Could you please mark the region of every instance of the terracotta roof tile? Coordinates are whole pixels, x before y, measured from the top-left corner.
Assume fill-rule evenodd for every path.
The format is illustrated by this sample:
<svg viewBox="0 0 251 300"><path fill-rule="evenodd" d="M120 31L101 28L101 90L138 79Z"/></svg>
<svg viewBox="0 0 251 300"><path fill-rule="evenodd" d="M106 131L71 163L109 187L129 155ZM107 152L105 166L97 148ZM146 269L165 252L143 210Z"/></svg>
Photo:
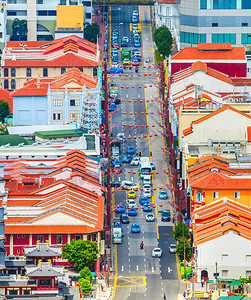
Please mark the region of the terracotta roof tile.
<svg viewBox="0 0 251 300"><path fill-rule="evenodd" d="M220 60L225 59L223 60L230 61L241 60L246 61L245 48L246 47L231 47L231 50L229 50L228 44L211 44L208 43L204 44L199 44L199 47L186 47L184 48L173 56L172 57L172 61L174 62L177 60L203 60Z"/></svg>
<svg viewBox="0 0 251 300"><path fill-rule="evenodd" d="M251 126L248 126L247 129L247 141L250 142L251 142Z"/></svg>

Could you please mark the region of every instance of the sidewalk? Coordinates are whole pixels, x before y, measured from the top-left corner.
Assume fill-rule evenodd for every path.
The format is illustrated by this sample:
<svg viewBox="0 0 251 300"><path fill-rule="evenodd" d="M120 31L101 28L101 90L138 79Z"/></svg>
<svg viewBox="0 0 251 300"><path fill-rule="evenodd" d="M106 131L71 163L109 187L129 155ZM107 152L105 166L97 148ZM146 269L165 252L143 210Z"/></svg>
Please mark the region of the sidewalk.
<svg viewBox="0 0 251 300"><path fill-rule="evenodd" d="M112 291L113 289L111 283L109 289L105 281L105 279L98 279L98 285L97 283L96 288L93 294L94 294L94 298L92 298L90 299L97 300L107 300L112 298Z"/></svg>

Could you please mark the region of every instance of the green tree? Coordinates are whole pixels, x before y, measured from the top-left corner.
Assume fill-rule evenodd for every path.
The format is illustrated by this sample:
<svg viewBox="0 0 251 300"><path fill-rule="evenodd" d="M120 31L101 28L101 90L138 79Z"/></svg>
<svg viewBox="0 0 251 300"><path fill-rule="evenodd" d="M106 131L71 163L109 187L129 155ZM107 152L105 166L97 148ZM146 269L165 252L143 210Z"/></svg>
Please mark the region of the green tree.
<svg viewBox="0 0 251 300"><path fill-rule="evenodd" d="M12 35L10 39L10 40L15 41L23 41L27 40L27 21L25 20L21 20L21 21L17 18L15 18L12 24Z"/></svg>
<svg viewBox="0 0 251 300"><path fill-rule="evenodd" d="M189 260L191 256L191 246L189 241L184 237L180 237L179 242L177 246L177 253L180 260L181 261L183 261L184 259L184 245L185 247L185 259L186 261L190 261Z"/></svg>
<svg viewBox="0 0 251 300"><path fill-rule="evenodd" d="M0 102L0 120L3 124L4 122L6 117L10 114L10 110L8 102L3 99L1 99Z"/></svg>
<svg viewBox="0 0 251 300"><path fill-rule="evenodd" d="M190 236L190 234L188 229L184 223L182 222L179 223L179 224L175 226L174 231L174 237L176 241L177 239L177 242L180 238L185 237L187 240Z"/></svg>
<svg viewBox="0 0 251 300"><path fill-rule="evenodd" d="M92 289L90 281L87 280L83 278L80 278L78 282L79 282L79 285L82 291L82 293L91 293Z"/></svg>
<svg viewBox="0 0 251 300"><path fill-rule="evenodd" d="M86 23L85 25L84 32L85 39L86 39L91 42L96 44L97 43L97 39L99 35L100 32L100 28L98 24L97 23L93 23L93 24Z"/></svg>
<svg viewBox="0 0 251 300"><path fill-rule="evenodd" d="M82 270L84 267L88 267L92 265L97 260L97 256L98 252L97 244L98 243L87 240L77 240L73 239L70 244L68 243L63 246L63 258L68 259L69 263L74 264L75 266L78 270Z"/></svg>
<svg viewBox="0 0 251 300"><path fill-rule="evenodd" d="M162 26L156 29L154 33L154 41L160 54L162 54L162 58L168 57L170 55L173 42L173 39L171 33L168 28L164 25L162 25Z"/></svg>
<svg viewBox="0 0 251 300"><path fill-rule="evenodd" d="M88 280L90 282L91 282L93 277L91 272L89 268L88 267L84 267L80 272L81 279L82 278Z"/></svg>

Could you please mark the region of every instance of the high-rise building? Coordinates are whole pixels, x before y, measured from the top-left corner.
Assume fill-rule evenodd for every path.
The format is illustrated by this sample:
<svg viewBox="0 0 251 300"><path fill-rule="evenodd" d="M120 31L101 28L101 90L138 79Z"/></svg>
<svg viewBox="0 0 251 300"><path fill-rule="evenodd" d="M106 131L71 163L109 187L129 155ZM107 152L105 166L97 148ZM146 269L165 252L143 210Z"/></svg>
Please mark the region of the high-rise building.
<svg viewBox="0 0 251 300"><path fill-rule="evenodd" d="M194 46L200 43L229 43L238 46L251 44L251 0L182 0L180 6L180 37L181 49L188 46Z"/></svg>
<svg viewBox="0 0 251 300"><path fill-rule="evenodd" d="M7 10L7 33L10 37L12 34L12 24L14 19L16 18L27 21L27 41L36 41L53 40L55 37L55 32L57 17L57 5L81 5L83 8L83 23L78 27L82 27L86 23L92 23L92 0L6 0L1 0L8 3L6 4Z"/></svg>

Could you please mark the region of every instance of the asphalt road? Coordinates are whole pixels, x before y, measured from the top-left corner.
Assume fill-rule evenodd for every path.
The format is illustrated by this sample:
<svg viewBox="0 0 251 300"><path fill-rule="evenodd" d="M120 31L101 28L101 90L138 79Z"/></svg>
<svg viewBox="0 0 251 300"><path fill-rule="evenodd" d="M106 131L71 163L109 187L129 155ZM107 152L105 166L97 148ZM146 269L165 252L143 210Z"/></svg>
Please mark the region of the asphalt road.
<svg viewBox="0 0 251 300"><path fill-rule="evenodd" d="M110 75L109 82L119 87L119 98L125 100L118 107L119 111L112 115L112 124L118 124L112 131L113 139L122 131L126 137L125 142L120 145L120 159L126 154L126 146L133 146L137 152L142 151L144 156L149 156L152 150L152 160L159 174L154 173L152 185L156 190L152 190L153 195L150 203L157 206L153 211L156 221L148 224L145 220L145 213L138 204L137 217L130 217L130 224L122 226L125 233L123 244L115 245L115 285L116 293L114 299L122 300L127 299L163 299L163 293L167 294L167 299L175 300L181 287L178 277L176 259L176 254L169 254L169 245L174 242L171 222L161 222L161 213L162 209L169 209L172 202L172 193L165 187L165 183L171 184L163 170L167 170L166 157L161 149L165 145L160 133L161 129L158 125L161 121L159 113L160 105L157 100L158 96L158 71L153 67L154 57L154 48L152 39L151 8L147 6L126 6L110 6L110 30L119 29L119 44L123 36L129 36L129 44L132 48L133 35L130 29L130 22L133 10L138 10L140 17L142 48L139 48L142 53L142 60L138 74L133 70L126 69L122 75ZM113 179L117 181L128 180L133 181L143 187L142 182L138 174L138 167L125 164L121 174L115 174ZM121 190L113 193L113 208L122 202L126 210L126 191ZM163 251L162 258L152 258L151 253L154 247L161 247ZM159 187L168 191L169 201L158 199ZM141 228L141 233L131 233L130 229L131 223L138 223ZM119 221L119 214L113 213L113 221ZM145 243L144 250L139 249L141 240ZM139 190L137 194L136 203L143 192ZM123 64L120 59L119 65ZM145 62L150 59L150 63ZM136 170L136 174L131 173Z"/></svg>

